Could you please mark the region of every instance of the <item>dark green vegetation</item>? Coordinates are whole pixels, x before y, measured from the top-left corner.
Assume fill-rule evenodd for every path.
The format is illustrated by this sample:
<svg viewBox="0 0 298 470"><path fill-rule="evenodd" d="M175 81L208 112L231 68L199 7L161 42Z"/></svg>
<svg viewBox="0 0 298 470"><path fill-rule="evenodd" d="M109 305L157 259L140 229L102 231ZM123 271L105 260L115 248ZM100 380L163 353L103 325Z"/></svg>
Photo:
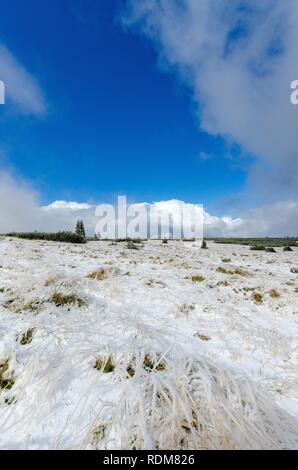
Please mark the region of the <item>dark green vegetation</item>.
<svg viewBox="0 0 298 470"><path fill-rule="evenodd" d="M84 225L83 220L78 220L76 225L75 232L77 235L84 239L86 239L86 235Z"/></svg>
<svg viewBox="0 0 298 470"><path fill-rule="evenodd" d="M263 247L264 250L266 246L267 247L283 247L287 246L289 247L294 246L298 246L298 237L294 237L274 238L267 237L263 238L209 238L205 240L212 240L216 243L227 244L233 244L244 245L259 246Z"/></svg>
<svg viewBox="0 0 298 470"><path fill-rule="evenodd" d="M16 232L8 233L7 236L12 237L31 240L41 240L61 242L81 244L86 242L85 238L75 233L66 231L53 233L39 232Z"/></svg>

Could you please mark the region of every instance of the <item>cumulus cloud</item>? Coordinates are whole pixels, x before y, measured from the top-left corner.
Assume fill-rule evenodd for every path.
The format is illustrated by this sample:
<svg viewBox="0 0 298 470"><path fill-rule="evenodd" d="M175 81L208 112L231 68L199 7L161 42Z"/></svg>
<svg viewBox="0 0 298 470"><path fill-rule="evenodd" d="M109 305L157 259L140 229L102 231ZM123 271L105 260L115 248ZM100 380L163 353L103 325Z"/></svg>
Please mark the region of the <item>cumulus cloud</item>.
<svg viewBox="0 0 298 470"><path fill-rule="evenodd" d="M95 206L87 203L56 201L46 206L41 204L38 193L25 181L15 177L5 172L0 172L0 233L7 233L13 231L45 231L74 230L77 219L83 219L87 234L93 236L98 219L95 215ZM204 211L204 235L211 237L234 236L296 236L298 232L298 202L281 202L261 208L250 210L243 213L237 218L233 218L228 215L224 217L217 217ZM181 201L172 200L168 201L159 201L149 205L153 213L169 211L174 215L180 212ZM149 206L146 203L135 204L136 210L142 206ZM192 205L187 203L187 208L191 209Z"/></svg>
<svg viewBox="0 0 298 470"><path fill-rule="evenodd" d="M290 103L290 84L294 79L298 79L298 2L294 0L277 1L273 0L154 0L128 0L127 7L123 20L126 25L133 28L150 38L158 51L161 63L170 70L174 70L191 89L194 102L196 103L201 128L211 134L223 136L227 141L235 143L257 159L251 170L250 185L257 177L259 184L266 175L268 192L277 185L278 199L286 189L287 196L296 197L298 193L297 179L298 173L297 149L298 145L298 108Z"/></svg>
<svg viewBox="0 0 298 470"><path fill-rule="evenodd" d="M5 85L5 94L6 102L11 102L20 114L31 114L39 117L44 115L46 111L46 101L42 91L35 77L23 66L6 46L0 43L0 79Z"/></svg>

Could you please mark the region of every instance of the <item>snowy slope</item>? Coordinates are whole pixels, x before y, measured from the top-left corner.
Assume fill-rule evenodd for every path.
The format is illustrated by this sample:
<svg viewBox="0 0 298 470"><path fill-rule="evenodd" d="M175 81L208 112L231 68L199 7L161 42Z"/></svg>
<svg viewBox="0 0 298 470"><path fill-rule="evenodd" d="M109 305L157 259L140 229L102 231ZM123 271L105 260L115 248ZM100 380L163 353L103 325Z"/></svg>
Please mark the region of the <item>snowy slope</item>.
<svg viewBox="0 0 298 470"><path fill-rule="evenodd" d="M0 448L14 449L123 448L298 448L298 389L297 385L298 341L298 274L292 273L291 268L298 267L298 251L283 253L252 252L246 247L209 243L209 250L201 250L192 243L174 241L165 246L158 241L147 242L138 250L129 250L126 243L90 242L85 245L73 245L36 241L27 241L5 238L0 244ZM95 270L98 276L86 277ZM59 305L60 298L65 300L65 305Z"/></svg>

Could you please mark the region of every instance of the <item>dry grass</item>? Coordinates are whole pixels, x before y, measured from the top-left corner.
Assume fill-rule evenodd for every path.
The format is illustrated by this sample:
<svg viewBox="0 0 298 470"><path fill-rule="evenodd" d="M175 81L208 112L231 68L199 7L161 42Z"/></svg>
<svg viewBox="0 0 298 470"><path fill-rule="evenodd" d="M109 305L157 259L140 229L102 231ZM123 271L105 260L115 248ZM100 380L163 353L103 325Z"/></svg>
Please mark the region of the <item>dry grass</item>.
<svg viewBox="0 0 298 470"><path fill-rule="evenodd" d="M15 382L14 372L13 371L9 371L9 359L6 359L2 362L0 362L0 389L5 390L10 390L13 386Z"/></svg>
<svg viewBox="0 0 298 470"><path fill-rule="evenodd" d="M217 268L216 272L224 274L233 275L237 275L245 277L248 276L248 273L241 268L237 268L233 270L229 270L224 267L221 266Z"/></svg>
<svg viewBox="0 0 298 470"><path fill-rule="evenodd" d="M97 270L92 272L87 275L87 278L100 281L104 280L108 278L108 274L106 270L103 268L101 268Z"/></svg>
<svg viewBox="0 0 298 470"><path fill-rule="evenodd" d="M206 279L203 276L199 275L193 275L191 278L192 282L202 282Z"/></svg>
<svg viewBox="0 0 298 470"><path fill-rule="evenodd" d="M269 292L270 297L273 298L278 298L280 297L280 293L275 289L271 289Z"/></svg>
<svg viewBox="0 0 298 470"><path fill-rule="evenodd" d="M253 292L252 296L252 300L257 303L259 304L263 302L263 297L261 293L257 292Z"/></svg>
<svg viewBox="0 0 298 470"><path fill-rule="evenodd" d="M75 294L64 294L60 292L55 292L51 298L50 302L54 303L56 307L60 307L72 305L77 305L80 307L82 307L86 305L85 301L82 298Z"/></svg>
<svg viewBox="0 0 298 470"><path fill-rule="evenodd" d="M211 340L211 337L207 336L209 335L202 334L198 332L198 333L195 334L194 336L195 336L202 340L202 341L206 341L206 342Z"/></svg>
<svg viewBox="0 0 298 470"><path fill-rule="evenodd" d="M109 355L107 359L102 359L101 357L97 357L95 363L94 368L99 371L101 371L104 373L110 373L114 371L116 366L112 355Z"/></svg>
<svg viewBox="0 0 298 470"><path fill-rule="evenodd" d="M32 328L28 330L22 335L20 342L21 345L26 345L31 343L33 339L34 331L35 333L35 328Z"/></svg>
<svg viewBox="0 0 298 470"><path fill-rule="evenodd" d="M160 372L164 372L166 369L166 364L164 360L162 360L160 354L158 354L154 356L148 353L146 353L141 364L143 369L148 372L153 372L151 371ZM127 374L129 378L132 378L135 374L135 373L137 366L136 362L136 358L137 357L133 356L126 369Z"/></svg>

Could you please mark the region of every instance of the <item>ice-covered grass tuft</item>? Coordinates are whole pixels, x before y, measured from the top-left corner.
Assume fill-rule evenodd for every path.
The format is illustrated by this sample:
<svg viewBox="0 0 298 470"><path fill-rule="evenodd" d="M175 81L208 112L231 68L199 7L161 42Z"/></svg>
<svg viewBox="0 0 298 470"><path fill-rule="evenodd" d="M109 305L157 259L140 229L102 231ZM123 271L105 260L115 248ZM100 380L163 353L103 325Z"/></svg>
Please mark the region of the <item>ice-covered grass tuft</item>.
<svg viewBox="0 0 298 470"><path fill-rule="evenodd" d="M122 383L122 392L117 404L110 405L109 418L105 423L105 430L96 444L97 449L111 449L117 447L124 449L293 449L297 446L298 425L286 412L281 410L261 388L257 387L242 372L227 370L204 358L193 360L170 354L162 357L166 367L161 371L154 367L148 371L144 366L145 354L137 358L133 375L128 380L122 373L129 358L123 357L118 364L115 374L115 380Z"/></svg>

